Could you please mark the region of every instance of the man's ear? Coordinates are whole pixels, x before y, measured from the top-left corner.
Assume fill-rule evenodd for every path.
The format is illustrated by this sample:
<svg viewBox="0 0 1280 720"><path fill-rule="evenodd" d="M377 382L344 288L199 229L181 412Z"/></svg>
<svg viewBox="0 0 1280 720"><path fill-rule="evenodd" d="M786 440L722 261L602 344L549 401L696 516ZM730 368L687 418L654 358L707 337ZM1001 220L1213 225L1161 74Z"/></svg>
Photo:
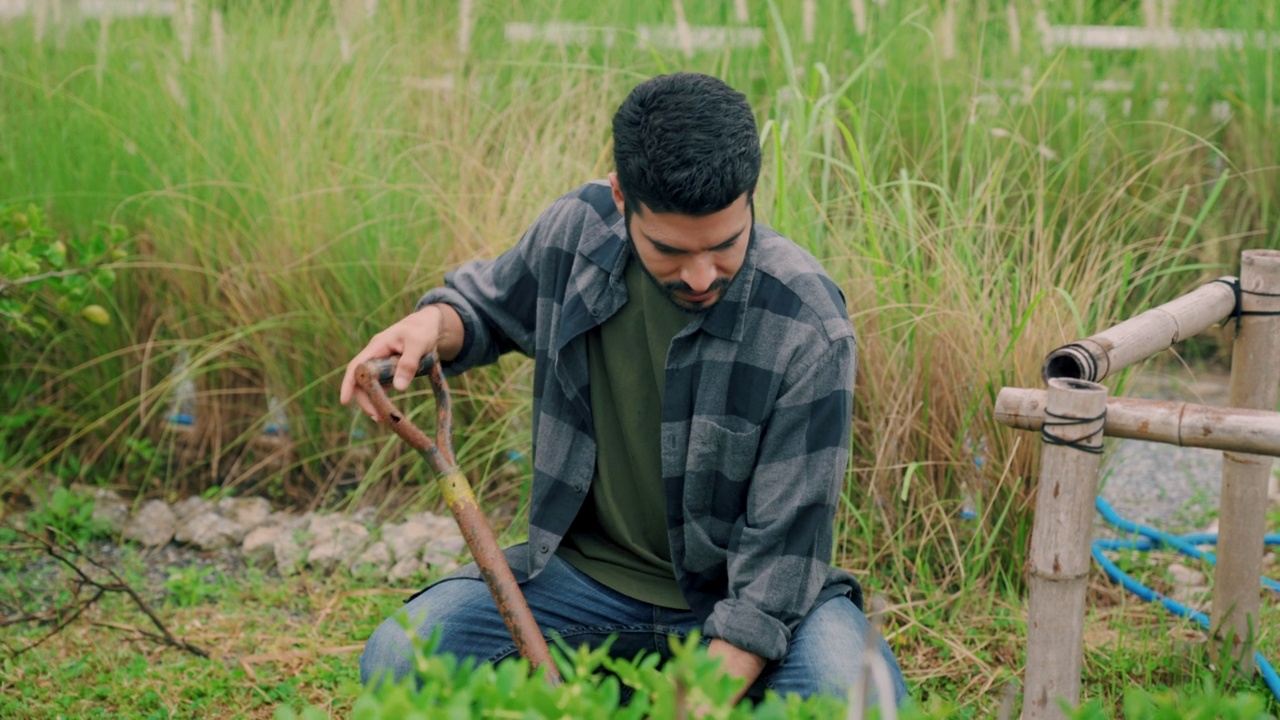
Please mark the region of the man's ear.
<svg viewBox="0 0 1280 720"><path fill-rule="evenodd" d="M611 186L612 196L619 214L625 215L625 201L620 184L618 180L617 172L609 173L608 178Z"/></svg>

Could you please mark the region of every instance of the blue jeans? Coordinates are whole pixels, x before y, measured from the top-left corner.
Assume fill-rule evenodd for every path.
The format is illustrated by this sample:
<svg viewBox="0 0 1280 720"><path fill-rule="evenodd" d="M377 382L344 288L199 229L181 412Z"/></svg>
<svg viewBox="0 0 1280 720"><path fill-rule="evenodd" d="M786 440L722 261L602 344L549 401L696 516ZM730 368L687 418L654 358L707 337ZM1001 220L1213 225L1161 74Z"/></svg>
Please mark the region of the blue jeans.
<svg viewBox="0 0 1280 720"><path fill-rule="evenodd" d="M693 613L659 606L632 599L593 580L559 557L553 557L544 571L521 586L538 625L549 641L557 635L568 647L599 646L611 636L616 637L610 651L614 657L633 658L640 650L670 658L668 636L684 637L702 625ZM863 613L847 597L837 597L814 609L797 627L785 659L768 665L747 694L758 699L770 688L781 695L796 693L805 697L822 692L844 698L859 671L868 623ZM457 576L434 584L404 606L418 637L426 640L437 626L441 632L437 651L493 663L517 653L513 642L484 581ZM371 636L360 659L361 681L366 684L388 676L397 681L412 671L411 644L403 626L393 617L383 622ZM898 704L908 698L905 683L888 645L880 637L879 650L890 671Z"/></svg>

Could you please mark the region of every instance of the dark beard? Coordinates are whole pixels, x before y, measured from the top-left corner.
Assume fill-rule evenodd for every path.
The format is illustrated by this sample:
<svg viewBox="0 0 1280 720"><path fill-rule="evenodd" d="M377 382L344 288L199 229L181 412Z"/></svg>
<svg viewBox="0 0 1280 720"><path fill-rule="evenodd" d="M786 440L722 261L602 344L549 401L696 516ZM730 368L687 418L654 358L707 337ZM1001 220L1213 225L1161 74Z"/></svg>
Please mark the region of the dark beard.
<svg viewBox="0 0 1280 720"><path fill-rule="evenodd" d="M659 291L662 296L682 311L695 314L704 314L716 306L723 297L724 291L738 275L733 278L717 278L708 288L706 292L717 291L714 302L702 304L692 304L675 295L676 292L693 292L692 288L682 281L663 283L653 276L641 260L630 232L631 211L627 209L624 214L624 227L627 242L630 246L633 261L638 263L644 275ZM750 206L751 212L751 225L748 235L748 254L755 239L754 204Z"/></svg>
<svg viewBox="0 0 1280 720"><path fill-rule="evenodd" d="M702 314L707 312L715 306L723 296L723 291L730 283L731 279L718 278L709 286L706 292L716 292L717 296L713 298L714 302L706 303L692 304L676 295L677 292L694 293L693 289L686 283L682 281L677 281L662 283L650 273L633 250L633 258L640 266L644 274L659 291L661 295L679 309L687 313Z"/></svg>

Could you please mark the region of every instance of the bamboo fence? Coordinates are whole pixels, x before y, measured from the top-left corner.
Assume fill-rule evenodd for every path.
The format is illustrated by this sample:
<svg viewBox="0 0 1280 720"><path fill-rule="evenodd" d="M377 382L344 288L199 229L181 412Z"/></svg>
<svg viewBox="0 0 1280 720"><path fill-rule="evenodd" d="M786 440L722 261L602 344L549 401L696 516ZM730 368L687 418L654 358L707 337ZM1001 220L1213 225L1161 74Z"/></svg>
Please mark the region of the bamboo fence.
<svg viewBox="0 0 1280 720"><path fill-rule="evenodd" d="M1059 703L1078 704L1082 663L1085 587L1089 565L1089 542L1102 436L1109 436L1224 450L1224 470L1211 628L1229 651L1241 672L1252 673L1254 637L1260 604L1258 583L1261 572L1268 484L1273 457L1280 456L1280 413L1275 412L1280 388L1280 250L1251 250L1243 252L1240 278L1219 279L1102 332L1049 353L1042 368L1048 390L1003 388L996 399L995 416L999 422L1018 429L1040 431L1044 440L1031 548L1030 595L1023 718L1065 718ZM1189 403L1110 398L1099 381L1215 324L1233 319L1238 324L1233 347L1229 407L1217 408Z"/></svg>

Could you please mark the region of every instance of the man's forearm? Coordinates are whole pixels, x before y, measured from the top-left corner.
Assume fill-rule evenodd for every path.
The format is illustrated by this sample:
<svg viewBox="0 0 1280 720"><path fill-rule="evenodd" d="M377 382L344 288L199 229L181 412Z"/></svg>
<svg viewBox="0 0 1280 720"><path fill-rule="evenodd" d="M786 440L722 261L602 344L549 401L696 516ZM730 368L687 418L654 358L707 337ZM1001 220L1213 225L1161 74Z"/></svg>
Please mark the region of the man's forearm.
<svg viewBox="0 0 1280 720"><path fill-rule="evenodd" d="M462 320L457 311L450 305L446 303L435 303L424 307L418 312L435 311L439 313L437 342L436 349L438 357L443 361L453 361L462 350L465 332Z"/></svg>
<svg viewBox="0 0 1280 720"><path fill-rule="evenodd" d="M741 679L744 683L733 699L736 704L760 675L765 667L766 662L764 658L739 648L719 638L712 638L707 652L710 657L722 659L722 669L731 676Z"/></svg>

